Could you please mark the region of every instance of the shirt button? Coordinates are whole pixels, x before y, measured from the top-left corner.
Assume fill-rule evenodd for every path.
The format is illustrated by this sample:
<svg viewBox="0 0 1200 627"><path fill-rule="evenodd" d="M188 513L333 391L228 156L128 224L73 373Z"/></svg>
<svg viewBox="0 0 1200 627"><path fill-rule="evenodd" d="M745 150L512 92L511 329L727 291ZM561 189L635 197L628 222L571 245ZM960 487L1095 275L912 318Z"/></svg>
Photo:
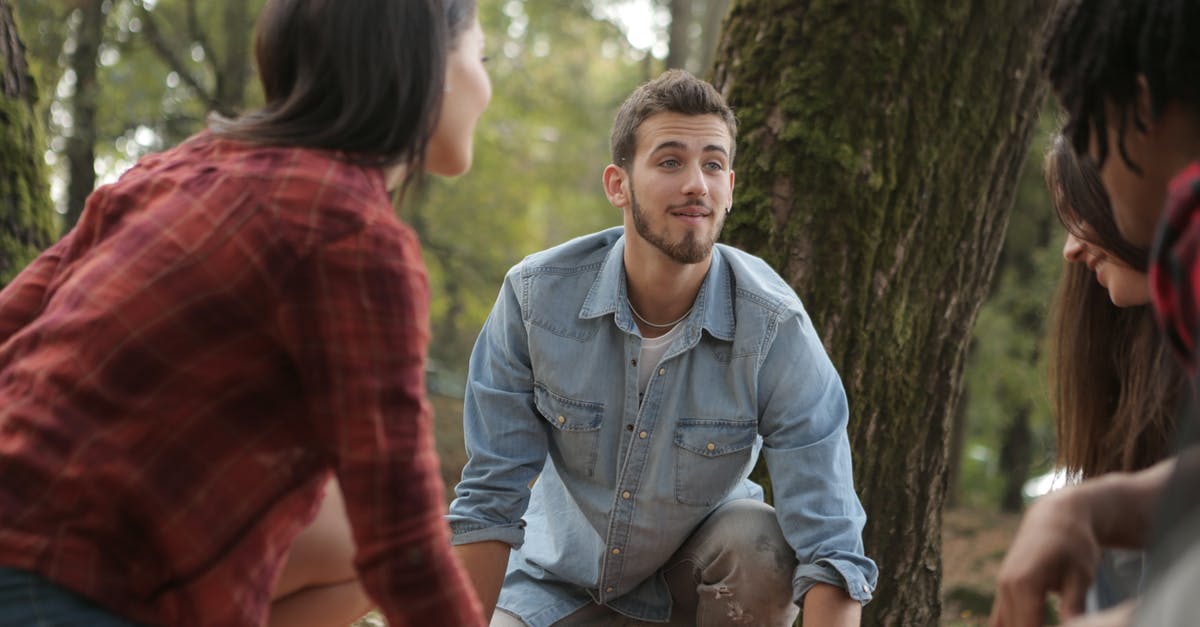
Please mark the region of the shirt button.
<svg viewBox="0 0 1200 627"><path fill-rule="evenodd" d="M707 443L706 448L708 451L712 451L716 448L714 443L711 442Z"/></svg>
<svg viewBox="0 0 1200 627"><path fill-rule="evenodd" d="M614 592L614 587L610 586L608 588L607 586L605 590L607 593L611 593Z"/></svg>
<svg viewBox="0 0 1200 627"><path fill-rule="evenodd" d="M611 551L612 555L616 556L621 554L621 550L618 548L613 548Z"/></svg>
<svg viewBox="0 0 1200 627"><path fill-rule="evenodd" d="M639 438L644 439L648 437L648 433L645 431L641 431L639 434Z"/></svg>
<svg viewBox="0 0 1200 627"><path fill-rule="evenodd" d="M626 430L629 431L633 431L635 425L629 424L626 425Z"/></svg>
<svg viewBox="0 0 1200 627"><path fill-rule="evenodd" d="M561 424L565 423L565 417L561 415L557 416L557 421L560 425Z"/></svg>
<svg viewBox="0 0 1200 627"><path fill-rule="evenodd" d="M637 366L637 359L632 359L631 361L631 365L633 366Z"/></svg>
<svg viewBox="0 0 1200 627"><path fill-rule="evenodd" d="M622 494L622 498L626 499L630 499L631 497L631 492L625 490Z"/></svg>
<svg viewBox="0 0 1200 627"><path fill-rule="evenodd" d="M665 375L666 371L666 369L664 368L660 368L658 372L659 375Z"/></svg>
<svg viewBox="0 0 1200 627"><path fill-rule="evenodd" d="M864 592L869 594L870 592L870 590L869 585L864 583L862 587Z"/></svg>

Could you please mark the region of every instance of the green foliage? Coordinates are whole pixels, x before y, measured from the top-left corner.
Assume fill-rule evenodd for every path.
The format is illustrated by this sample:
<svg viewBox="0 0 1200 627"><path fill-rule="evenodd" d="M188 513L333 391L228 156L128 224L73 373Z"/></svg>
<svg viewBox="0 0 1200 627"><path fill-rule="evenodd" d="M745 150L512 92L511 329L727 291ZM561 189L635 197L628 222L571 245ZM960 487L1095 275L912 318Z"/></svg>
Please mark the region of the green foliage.
<svg viewBox="0 0 1200 627"><path fill-rule="evenodd" d="M967 389L966 435L959 489L963 504L995 508L1005 481L1025 479L1009 477L1014 469L1001 467L1000 452L1006 431L1018 413L1028 411L1033 440L1031 476L1048 471L1053 464L1054 428L1047 396L1045 343L1049 308L1062 266L1061 247L1064 233L1055 216L1041 175L1042 157L1055 129L1052 115L1044 114L1024 165L992 294L981 310L973 333L972 350L965 373Z"/></svg>
<svg viewBox="0 0 1200 627"><path fill-rule="evenodd" d="M98 82L100 89L96 121L96 168L102 182L110 181L142 155L172 146L203 127L221 69L213 59L230 47L229 37L252 38L253 18L266 0L221 0L217 2L190 2L186 0L105 0L106 23L99 58ZM58 157L74 130L69 105L74 94L73 74L67 69L67 52L73 45L73 33L79 22L78 3L67 0L14 0L14 7L25 32L31 33L27 42L31 68L38 83L40 108L45 121L51 154L48 160L57 178L64 178L66 165ZM225 5L246 2L246 21L232 29L222 20ZM243 108L261 101L261 94L252 80L244 102L229 104L233 108ZM186 79L185 74L204 90L202 94ZM187 6L195 6L195 15L188 14ZM168 55L179 64L174 66L166 61Z"/></svg>
<svg viewBox="0 0 1200 627"><path fill-rule="evenodd" d="M480 17L487 35L488 67L494 89L494 97L476 132L474 167L470 174L454 181L432 180L400 213L421 235L434 294L431 313L435 337L431 350L433 358L452 371L464 372L471 346L494 301L505 271L524 255L582 234L620 223L620 213L607 203L601 185L602 170L609 161L608 131L617 106L641 79L638 58L615 25L593 18L586 3L555 0L528 0L481 4Z"/></svg>

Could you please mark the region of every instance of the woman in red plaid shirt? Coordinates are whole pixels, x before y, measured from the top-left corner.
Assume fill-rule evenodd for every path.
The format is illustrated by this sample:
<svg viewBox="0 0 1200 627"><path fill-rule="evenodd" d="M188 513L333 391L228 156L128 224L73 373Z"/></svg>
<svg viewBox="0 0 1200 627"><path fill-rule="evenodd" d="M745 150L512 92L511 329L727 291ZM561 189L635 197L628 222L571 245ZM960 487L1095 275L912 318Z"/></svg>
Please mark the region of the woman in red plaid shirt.
<svg viewBox="0 0 1200 627"><path fill-rule="evenodd" d="M392 625L477 625L483 621L470 584L450 552L423 377L428 337L428 286L415 234L395 217L390 194L422 171L455 176L470 167L472 128L490 97L473 0L269 0L260 17L256 53L267 105L235 120L219 120L171 151L146 157L114 183L91 194L79 224L0 291L0 625L259 625L265 623L285 552L316 511L322 486L335 473L353 532L357 576Z"/></svg>

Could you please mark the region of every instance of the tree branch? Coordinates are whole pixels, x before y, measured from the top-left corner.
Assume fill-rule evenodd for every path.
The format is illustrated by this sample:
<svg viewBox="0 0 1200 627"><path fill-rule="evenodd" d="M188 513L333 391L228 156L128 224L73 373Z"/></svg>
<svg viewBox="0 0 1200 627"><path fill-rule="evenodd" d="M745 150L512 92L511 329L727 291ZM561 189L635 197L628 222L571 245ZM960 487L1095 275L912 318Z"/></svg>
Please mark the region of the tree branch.
<svg viewBox="0 0 1200 627"><path fill-rule="evenodd" d="M214 49L209 43L206 35L200 24L197 13L195 0L186 0L186 7L188 32L191 40L200 46L204 53L204 57L205 61L214 72L218 72L221 65ZM240 2L244 0L234 0Z"/></svg>
<svg viewBox="0 0 1200 627"><path fill-rule="evenodd" d="M205 88L167 44L158 27L157 20L143 2L137 2L143 18L143 33L154 50L167 66L179 75L186 84L196 91L197 95L209 109L218 111L223 114L229 114L209 90Z"/></svg>

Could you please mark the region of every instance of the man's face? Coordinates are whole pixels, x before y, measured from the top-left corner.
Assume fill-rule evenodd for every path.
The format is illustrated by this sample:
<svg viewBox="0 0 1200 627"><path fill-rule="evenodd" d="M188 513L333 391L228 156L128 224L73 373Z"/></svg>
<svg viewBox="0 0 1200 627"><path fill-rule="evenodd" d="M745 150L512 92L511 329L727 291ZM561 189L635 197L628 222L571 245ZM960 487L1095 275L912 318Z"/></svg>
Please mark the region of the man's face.
<svg viewBox="0 0 1200 627"><path fill-rule="evenodd" d="M696 264L707 260L723 226L727 209L731 206L734 177L730 161L732 140L724 120L715 115L688 115L666 112L653 115L644 121L638 130L637 148L634 157L624 170L611 165L606 173L606 189L613 204L624 209L627 245L640 249L652 249L678 264Z"/></svg>
<svg viewBox="0 0 1200 627"><path fill-rule="evenodd" d="M1168 145L1163 142L1163 135L1158 128L1160 120L1148 123L1148 131L1138 130L1129 111L1123 134L1120 130L1120 118L1115 109L1110 106L1107 121L1108 155L1099 170L1100 178L1110 197L1115 221L1123 237L1136 246L1149 248L1164 207L1169 181L1174 172L1167 162ZM1118 151L1122 138L1128 159L1140 169L1141 173L1134 171ZM1099 144L1093 137L1089 150L1094 160L1099 156Z"/></svg>

